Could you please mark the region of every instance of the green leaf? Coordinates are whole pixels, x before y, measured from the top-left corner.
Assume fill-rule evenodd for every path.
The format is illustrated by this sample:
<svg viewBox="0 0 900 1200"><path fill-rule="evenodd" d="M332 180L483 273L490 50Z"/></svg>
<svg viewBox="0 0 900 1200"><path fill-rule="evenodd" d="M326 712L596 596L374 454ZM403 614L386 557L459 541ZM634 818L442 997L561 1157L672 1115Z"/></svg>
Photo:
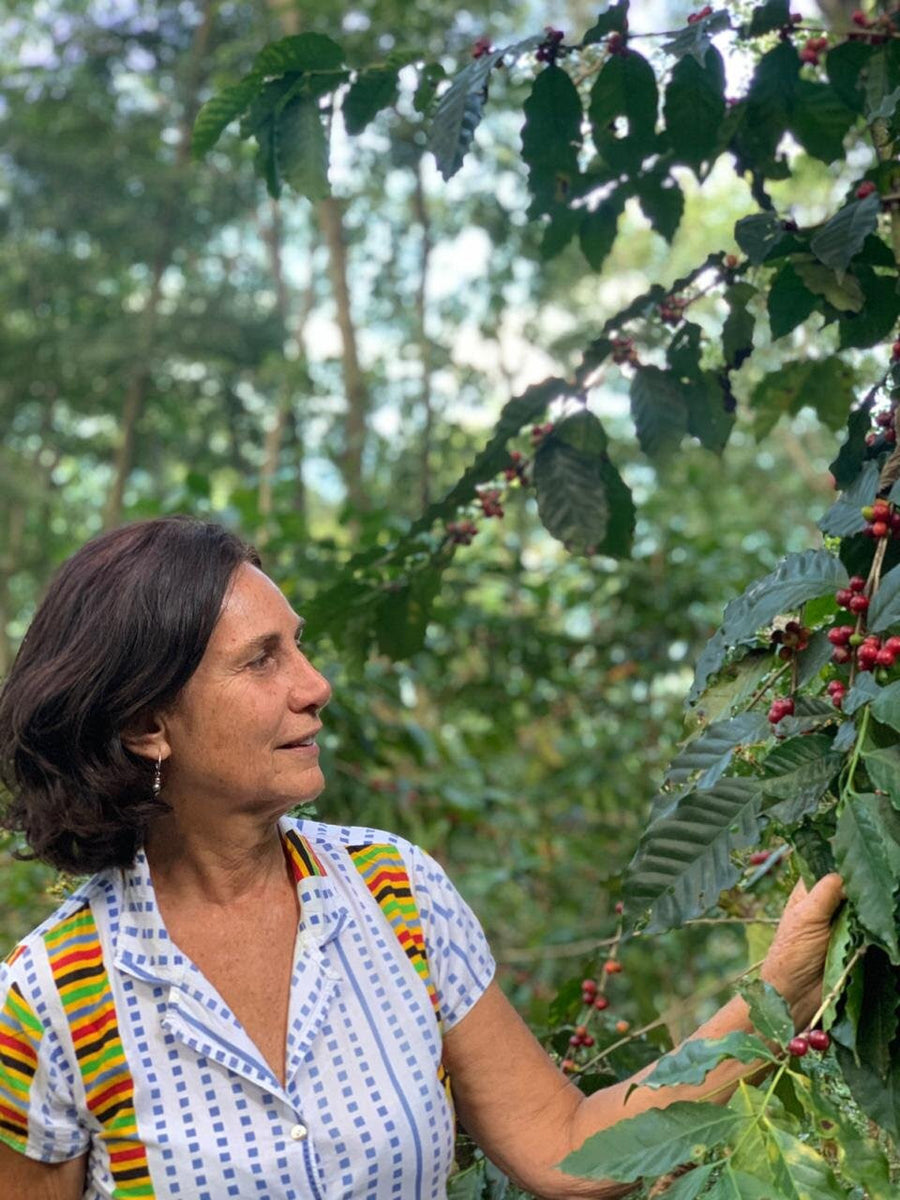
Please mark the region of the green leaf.
<svg viewBox="0 0 900 1200"><path fill-rule="evenodd" d="M889 41L886 46L878 48L869 61L865 77L865 114L869 123L877 119L889 121L895 112L900 91L898 87L900 72L900 62L895 48Z"/></svg>
<svg viewBox="0 0 900 1200"><path fill-rule="evenodd" d="M752 352L755 318L747 306L758 293L751 283L737 282L727 289L724 297L729 309L722 331L724 361L727 366L737 369Z"/></svg>
<svg viewBox="0 0 900 1200"><path fill-rule="evenodd" d="M794 1035L794 1023L788 1004L773 986L761 980L757 980L740 986L741 994L747 1002L752 1024L761 1036L784 1047Z"/></svg>
<svg viewBox="0 0 900 1200"><path fill-rule="evenodd" d="M760 650L730 664L720 675L715 684L704 691L694 711L698 724L719 720L736 709L740 710L760 686L763 677L772 670L772 662L770 652Z"/></svg>
<svg viewBox="0 0 900 1200"><path fill-rule="evenodd" d="M827 995L836 988L848 964L855 942L851 921L851 910L849 905L843 904L833 923L826 958L822 985L823 996ZM820 1026L826 1030L830 1029L836 1017L836 1001L832 1000L820 1019Z"/></svg>
<svg viewBox="0 0 900 1200"><path fill-rule="evenodd" d="M882 200L877 192L860 200L854 199L837 212L811 239L810 248L821 262L840 271L845 270L853 258L859 251L868 236L875 231Z"/></svg>
<svg viewBox="0 0 900 1200"><path fill-rule="evenodd" d="M867 462L851 484L818 522L818 528L828 536L839 537L848 537L862 531L867 523L861 513L861 508L872 504L877 495L880 470L876 462ZM866 427L868 431L869 422L866 416Z"/></svg>
<svg viewBox="0 0 900 1200"><path fill-rule="evenodd" d="M778 370L766 375L757 385L749 399L754 413L754 434L758 440L767 435L782 415L796 416L806 405L814 407L820 420L829 428L836 431L843 425L854 398L855 371L851 365L837 358L795 360L787 363Z"/></svg>
<svg viewBox="0 0 900 1200"><path fill-rule="evenodd" d="M788 1200L834 1200L842 1194L837 1181L828 1163L823 1156L810 1145L772 1122L767 1122L767 1141L770 1148L769 1162L776 1185Z"/></svg>
<svg viewBox="0 0 900 1200"><path fill-rule="evenodd" d="M738 245L747 256L752 265L759 266L770 257L779 245L788 240L783 221L774 213L767 212L748 216L737 221L733 234Z"/></svg>
<svg viewBox="0 0 900 1200"><path fill-rule="evenodd" d="M826 61L826 70L829 81L842 102L853 111L861 114L864 110L865 99L862 85L864 76L874 52L874 48L865 42L847 40L829 49Z"/></svg>
<svg viewBox="0 0 900 1200"><path fill-rule="evenodd" d="M894 1139L900 1139L900 1057L893 1063L887 1078L880 1077L876 1071L867 1066L855 1062L851 1051L838 1044L836 1050L839 1067L854 1099L862 1111L874 1121Z"/></svg>
<svg viewBox="0 0 900 1200"><path fill-rule="evenodd" d="M634 511L629 492L610 495L609 470L615 471L606 454L607 438L599 421L585 409L558 425L552 434L543 440L535 456L534 475L539 517L550 533L564 543L572 553L590 555L602 553L618 556L628 552L634 524ZM621 524L623 508L628 508L625 518L628 529L626 537L611 521L613 502L619 510L615 517Z"/></svg>
<svg viewBox="0 0 900 1200"><path fill-rule="evenodd" d="M626 33L628 26L628 20L629 0L619 0L619 2L611 4L605 11L599 15L596 23L585 35L582 41L582 45L587 46L606 39L611 32Z"/></svg>
<svg viewBox="0 0 900 1200"><path fill-rule="evenodd" d="M832 1029L839 1065L854 1098L861 1108L895 1138L900 1137L900 1056L897 1043L898 975L881 949L871 945L854 972L847 994L845 1019Z"/></svg>
<svg viewBox="0 0 900 1200"><path fill-rule="evenodd" d="M900 681L896 681L880 689L879 694L871 701L871 713L880 722L888 725L894 729L900 729Z"/></svg>
<svg viewBox="0 0 900 1200"><path fill-rule="evenodd" d="M433 565L417 572L408 582L390 588L379 602L374 617L375 634L379 651L393 660L406 659L422 649L434 601L440 589L442 572Z"/></svg>
<svg viewBox="0 0 900 1200"><path fill-rule="evenodd" d="M863 761L872 785L876 790L887 794L895 808L900 809L900 745L892 744L882 747L874 747L863 752Z"/></svg>
<svg viewBox="0 0 900 1200"><path fill-rule="evenodd" d="M763 4L754 8L748 26L742 32L744 37L754 38L781 28L788 25L790 21L790 13L788 0L766 0Z"/></svg>
<svg viewBox="0 0 900 1200"><path fill-rule="evenodd" d="M301 95L283 107L277 119L275 141L278 166L282 177L300 194L312 200L322 199L329 195L328 172L328 144L317 102L307 95Z"/></svg>
<svg viewBox="0 0 900 1200"><path fill-rule="evenodd" d="M829 594L846 585L847 573L838 559L827 551L821 550L787 556L771 574L751 584L741 596L732 600L726 608L722 625L709 641L697 662L694 681L687 700L692 704L702 693L708 679L722 667L730 649L755 640L758 631L780 613L791 611L803 603Z"/></svg>
<svg viewBox="0 0 900 1200"><path fill-rule="evenodd" d="M839 324L840 348L867 348L889 338L900 315L900 298L898 294L896 273L889 275L878 275L868 267L857 267L864 303L857 315L843 318Z"/></svg>
<svg viewBox="0 0 900 1200"><path fill-rule="evenodd" d="M351 85L342 102L342 112L347 132L352 135L360 133L381 110L392 105L397 97L398 72L397 68L376 67L360 73Z"/></svg>
<svg viewBox="0 0 900 1200"><path fill-rule="evenodd" d="M593 211L584 214L579 229L579 240L582 251L594 271L600 271L615 241L618 225L618 220L624 206L624 196L617 190Z"/></svg>
<svg viewBox="0 0 900 1200"><path fill-rule="evenodd" d="M796 610L801 604L846 586L847 574L842 564L833 554L824 550L808 550L785 556L773 572L749 585L743 594L729 602L725 610L722 629L729 644L736 644L745 637L754 634L778 615Z"/></svg>
<svg viewBox="0 0 900 1200"><path fill-rule="evenodd" d="M722 778L713 789L692 792L680 798L672 811L651 825L642 838L627 874L625 888L630 909L649 908L648 931L653 932L677 927L690 918L707 912L716 902L720 893L738 881L739 871L732 858L735 852L757 843L760 826L760 794L755 780L742 778Z"/></svg>
<svg viewBox="0 0 900 1200"><path fill-rule="evenodd" d="M268 193L274 200L281 196L282 184L278 162L275 117L270 117L256 129L254 136L257 142L257 151L254 162L255 173L265 180Z"/></svg>
<svg viewBox="0 0 900 1200"><path fill-rule="evenodd" d="M217 93L201 107L194 122L191 146L192 155L196 159L202 158L215 144L228 124L242 114L263 86L263 76L256 74L250 74L236 84Z"/></svg>
<svg viewBox="0 0 900 1200"><path fill-rule="evenodd" d="M708 789L714 785L731 762L735 749L742 745L752 745L763 741L768 737L770 726L764 714L747 712L726 720L713 723L706 727L699 736L682 749L672 762L666 774L666 782L677 785L682 785L689 781L698 789Z"/></svg>
<svg viewBox="0 0 900 1200"><path fill-rule="evenodd" d="M695 1200L704 1189L715 1167L715 1163L703 1166L693 1167L678 1178L666 1188L665 1200Z"/></svg>
<svg viewBox="0 0 900 1200"><path fill-rule="evenodd" d="M851 715L863 706L874 700L880 695L882 690L869 672L862 672L857 675L856 680L847 695L842 706L842 711L847 715Z"/></svg>
<svg viewBox="0 0 900 1200"><path fill-rule="evenodd" d="M671 242L680 225L683 216L685 203L683 191L677 181L669 173L651 172L640 177L637 197L644 213L654 230L662 236L667 242Z"/></svg>
<svg viewBox="0 0 900 1200"><path fill-rule="evenodd" d="M763 765L764 777L761 790L768 799L764 804L764 812L784 825L793 825L816 807L843 763L843 755L831 752L832 739L822 733L790 738L780 743L767 757Z"/></svg>
<svg viewBox="0 0 900 1200"><path fill-rule="evenodd" d="M740 127L736 141L743 161L754 165L768 174L772 172L781 139L788 126L794 107L800 64L798 53L792 42L783 40L762 56L757 65L747 94L745 118Z"/></svg>
<svg viewBox="0 0 900 1200"><path fill-rule="evenodd" d="M846 106L834 88L828 84L801 79L797 81L793 108L789 120L789 128L807 153L827 164L844 158L844 139L856 118L856 113Z"/></svg>
<svg viewBox="0 0 900 1200"><path fill-rule="evenodd" d="M900 959L894 913L894 894L900 881L900 816L877 795L848 793L839 816L833 842L837 867L843 877L845 891L855 907L860 923L888 950L893 962Z"/></svg>
<svg viewBox="0 0 900 1200"><path fill-rule="evenodd" d="M329 37L319 33L308 32L283 38L267 45L258 53L253 65L253 73L264 76L274 76L293 71L301 72L336 71L344 65L344 53L341 47Z"/></svg>
<svg viewBox="0 0 900 1200"><path fill-rule="evenodd" d="M694 322L685 319L674 332L666 352L667 365L682 383L692 379L697 379L701 376L700 362L702 335L702 328Z"/></svg>
<svg viewBox="0 0 900 1200"><path fill-rule="evenodd" d="M754 1035L741 1032L731 1032L718 1040L694 1039L685 1041L681 1046L661 1058L652 1072L641 1081L641 1087L659 1088L679 1084L701 1084L709 1071L726 1059L735 1059L740 1062L749 1064L761 1060L772 1062L777 1061L764 1041Z"/></svg>
<svg viewBox="0 0 900 1200"><path fill-rule="evenodd" d="M700 1146L705 1151L721 1144L735 1135L745 1122L739 1115L715 1104L677 1102L662 1110L651 1110L626 1120L589 1138L580 1149L567 1156L560 1165L560 1170L577 1177L632 1182L643 1176L657 1176L692 1158L701 1156Z"/></svg>
<svg viewBox="0 0 900 1200"><path fill-rule="evenodd" d="M474 132L482 117L492 71L501 60L510 65L522 54L537 47L543 39L538 35L510 46L494 50L469 63L453 80L450 86L440 97L428 131L428 148L434 155L439 170L445 180L451 178L460 168L474 136Z"/></svg>
<svg viewBox="0 0 900 1200"><path fill-rule="evenodd" d="M604 144L611 136L610 125L619 117L627 118L628 126L626 141L633 152L633 160L636 165L655 148L658 96L655 72L645 58L635 51L630 50L625 54L610 55L599 72L592 88L588 110L596 145L600 153L604 155Z"/></svg>
<svg viewBox="0 0 900 1200"><path fill-rule="evenodd" d="M811 256L794 256L794 269L806 288L815 295L823 297L832 307L843 313L852 313L859 312L865 304L865 295L857 276L849 273L840 274L834 270L818 262Z"/></svg>
<svg viewBox="0 0 900 1200"><path fill-rule="evenodd" d="M416 112L423 114L428 113L432 107L438 86L446 77L446 71L441 64L432 62L424 65L421 70L418 84L413 99L413 106Z"/></svg>
<svg viewBox="0 0 900 1200"><path fill-rule="evenodd" d="M877 591L871 601L867 617L868 628L876 634L888 629L893 625L900 623L900 565L893 568L881 577ZM871 503L870 500L862 503Z"/></svg>
<svg viewBox="0 0 900 1200"><path fill-rule="evenodd" d="M665 126L676 158L697 170L701 163L714 157L718 144L720 127L726 111L724 94L725 82L724 68L721 56L715 48L709 48L702 65L692 56L684 57L676 64L665 92L664 107Z"/></svg>
<svg viewBox="0 0 900 1200"><path fill-rule="evenodd" d="M579 94L568 74L557 65L550 65L537 75L524 107L526 120L522 132L522 156L529 169L529 188L533 198L532 215L551 211L554 205L567 197L579 175L578 156L582 141L581 127L583 114Z"/></svg>
<svg viewBox="0 0 900 1200"><path fill-rule="evenodd" d="M847 420L847 436L834 460L828 466L835 480L835 486L839 488L848 488L857 477L864 464L867 450L866 439L870 429L871 421L870 415L872 404L871 400L852 410Z"/></svg>
<svg viewBox="0 0 900 1200"><path fill-rule="evenodd" d="M702 446L716 454L721 454L727 443L735 422L734 413L727 409L728 397L722 387L720 375L706 370L697 379L686 381L682 386L682 392L688 408L688 433L699 440Z"/></svg>
<svg viewBox="0 0 900 1200"><path fill-rule="evenodd" d="M662 457L675 450L688 430L688 408L682 387L674 373L650 366L642 366L636 370L630 387L631 411L641 449L651 457Z"/></svg>
<svg viewBox="0 0 900 1200"><path fill-rule="evenodd" d="M797 678L797 687L803 689L816 678L824 667L831 661L834 648L828 640L827 635L828 630L820 629L813 633L806 650L799 653L799 666ZM807 620L809 615L807 611Z"/></svg>
<svg viewBox="0 0 900 1200"><path fill-rule="evenodd" d="M584 218L583 210L570 208L563 204L557 204L550 212L548 221L544 226L540 249L540 255L543 260L549 260L561 253L579 230Z"/></svg>
<svg viewBox="0 0 900 1200"><path fill-rule="evenodd" d="M704 1195L704 1200L787 1200L783 1193L777 1191L771 1183L741 1170L737 1170L726 1163L725 1172Z"/></svg>
<svg viewBox="0 0 900 1200"><path fill-rule="evenodd" d="M794 269L793 264L789 261L784 264L775 277L768 295L767 306L772 338L777 340L791 332L811 315L817 309L817 300Z"/></svg>

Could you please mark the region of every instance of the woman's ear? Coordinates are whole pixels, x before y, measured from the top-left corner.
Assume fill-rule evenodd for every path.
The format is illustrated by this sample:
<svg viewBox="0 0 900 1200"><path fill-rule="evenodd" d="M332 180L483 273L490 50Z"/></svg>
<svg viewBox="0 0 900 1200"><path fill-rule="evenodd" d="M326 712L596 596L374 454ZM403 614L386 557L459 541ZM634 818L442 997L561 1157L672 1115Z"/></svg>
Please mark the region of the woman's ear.
<svg viewBox="0 0 900 1200"><path fill-rule="evenodd" d="M162 722L156 714L146 713L120 733L120 739L124 747L133 754L155 761L165 760L170 755L170 749Z"/></svg>

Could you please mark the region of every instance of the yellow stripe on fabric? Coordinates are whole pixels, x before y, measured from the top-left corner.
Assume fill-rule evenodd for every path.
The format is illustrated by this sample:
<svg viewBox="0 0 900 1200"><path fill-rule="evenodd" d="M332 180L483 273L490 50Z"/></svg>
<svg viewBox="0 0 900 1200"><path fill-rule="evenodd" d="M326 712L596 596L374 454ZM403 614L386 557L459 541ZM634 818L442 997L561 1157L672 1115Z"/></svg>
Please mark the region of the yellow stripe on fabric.
<svg viewBox="0 0 900 1200"><path fill-rule="evenodd" d="M111 1155L140 1147L140 1154L118 1163L110 1158L114 1200L153 1200L155 1194L144 1148L140 1141L134 1105L134 1085L119 1033L113 996L92 911L87 904L44 934L51 969L76 1048L75 1053L89 1109L102 1126L100 1137ZM95 1021L102 1031L94 1038L77 1037ZM76 1014L86 1001L91 1003L90 1018L78 1018ZM103 1044L96 1049L97 1038L103 1036Z"/></svg>

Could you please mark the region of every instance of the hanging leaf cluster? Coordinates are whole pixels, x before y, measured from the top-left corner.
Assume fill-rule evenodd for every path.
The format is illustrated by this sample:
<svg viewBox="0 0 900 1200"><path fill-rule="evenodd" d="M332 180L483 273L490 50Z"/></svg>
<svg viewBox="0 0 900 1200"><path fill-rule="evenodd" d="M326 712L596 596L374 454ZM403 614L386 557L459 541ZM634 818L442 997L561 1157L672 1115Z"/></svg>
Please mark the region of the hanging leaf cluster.
<svg viewBox="0 0 900 1200"><path fill-rule="evenodd" d="M900 89L900 38L891 35L893 17L861 18L846 31L825 36L793 18L786 0L765 0L742 22L727 10L701 9L662 40L630 37L628 0L619 0L577 41L551 30L501 48L479 38L469 62L448 79L443 64L400 50L381 62L350 66L341 45L320 33L299 34L263 47L246 77L210 98L197 116L192 147L197 158L209 153L232 121L257 146L256 168L274 197L287 185L313 201L327 196L331 125L338 111L351 137L397 106L405 89L443 179L461 170L493 89L504 87L511 68L526 79L521 140L531 219L542 226L540 254L550 260L575 242L594 271L604 270L627 202L635 202L658 235L671 242L683 220L685 172L704 180L721 158L750 185L755 208L737 221L734 234L740 255L716 249L668 289L656 284L605 321L568 377L563 372L509 402L487 444L449 493L379 555L352 559L317 614L339 645L362 658L373 645L389 655L403 657L420 647L441 572L459 544L468 544L484 517L502 513L515 440L549 415L554 430L538 447L527 476L545 527L575 554L621 557L630 554L635 506L600 423L590 410L593 388L626 382L638 445L654 463L663 463L692 443L722 455L735 425L735 379L760 345L784 347L784 361L742 387L755 436L766 437L781 418L811 406L825 426L838 432L850 417L850 436L833 468L840 487L858 476L868 409L857 405L858 351L892 339L900 311L897 255L900 244L900 172L895 155ZM828 164L853 162L843 195L821 197L827 217L805 228L775 206L767 187L802 170L805 157ZM705 826L707 803L732 813L735 830L710 848L726 854L758 827L758 813L731 792L700 803L693 819ZM723 54L736 45L752 53L754 66L740 95L727 96ZM789 336L808 321L822 330L814 353L795 359ZM698 688L725 645L733 649L731 626L701 660ZM844 536L858 515L850 504L834 517L834 534ZM399 638L390 633L397 611L408 614L408 630ZM492 508L483 508L479 488L497 491ZM728 875L724 865L703 884L709 889Z"/></svg>

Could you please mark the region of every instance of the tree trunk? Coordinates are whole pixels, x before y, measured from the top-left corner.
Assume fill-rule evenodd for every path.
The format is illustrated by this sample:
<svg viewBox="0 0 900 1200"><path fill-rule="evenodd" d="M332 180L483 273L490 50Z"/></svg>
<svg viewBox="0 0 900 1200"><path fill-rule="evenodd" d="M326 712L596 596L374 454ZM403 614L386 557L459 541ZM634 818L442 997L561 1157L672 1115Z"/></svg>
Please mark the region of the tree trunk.
<svg viewBox="0 0 900 1200"><path fill-rule="evenodd" d="M347 407L343 453L339 463L348 498L354 507L362 512L368 507L368 495L364 480L363 461L370 405L366 382L359 363L356 332L351 311L346 248L341 202L336 198L330 197L317 204L319 226L329 252L329 274L336 306L343 351L342 365Z"/></svg>
<svg viewBox="0 0 900 1200"><path fill-rule="evenodd" d="M359 364L356 331L351 312L347 259L342 207L338 198L330 197L316 203L316 212L319 228L329 253L329 275L336 307L343 352L342 369L347 407L345 427L344 448L338 463L349 501L362 512L368 507L368 494L363 475L363 460L367 433L370 402L365 378ZM295 0L268 0L270 10L279 22L285 35L295 35L302 31L302 17Z"/></svg>
<svg viewBox="0 0 900 1200"><path fill-rule="evenodd" d="M266 431L258 497L260 525L256 541L262 547L267 539L266 521L273 511L273 487L291 418L296 412L294 383L287 371L286 377L280 386L272 421ZM274 282L283 343L287 342L292 321L289 289L284 276L282 255L283 235L280 206L274 199L271 204L272 222L262 230L262 235L267 247ZM296 480L294 510L303 513L305 506L302 471L304 445L299 421L293 420L291 430L291 443L295 451ZM305 357L305 327L314 306L315 294L315 280L311 277L294 324L294 337L301 354Z"/></svg>
<svg viewBox="0 0 900 1200"><path fill-rule="evenodd" d="M114 476L107 499L104 515L104 528L112 528L121 521L125 487L132 468L138 429L144 411L151 374L150 365L158 322L162 279L176 246L177 235L176 224L178 211L184 200L182 183L190 155L190 143L193 121L199 106L198 95L201 72L212 26L215 5L213 0L206 0L202 20L195 33L186 75L179 144L176 151L172 186L160 215L161 240L152 266L150 291L138 324L133 365L126 386L119 442L114 461Z"/></svg>
<svg viewBox="0 0 900 1200"><path fill-rule="evenodd" d="M432 246L430 222L422 178L421 159L416 162L412 203L414 217L421 229L420 270L416 298L416 316L417 338L420 350L421 378L421 401L423 416L423 426L421 448L421 507L424 512L431 502L430 473L431 444L433 432L433 415L431 384L432 374L432 347L427 331L427 292L429 263Z"/></svg>

